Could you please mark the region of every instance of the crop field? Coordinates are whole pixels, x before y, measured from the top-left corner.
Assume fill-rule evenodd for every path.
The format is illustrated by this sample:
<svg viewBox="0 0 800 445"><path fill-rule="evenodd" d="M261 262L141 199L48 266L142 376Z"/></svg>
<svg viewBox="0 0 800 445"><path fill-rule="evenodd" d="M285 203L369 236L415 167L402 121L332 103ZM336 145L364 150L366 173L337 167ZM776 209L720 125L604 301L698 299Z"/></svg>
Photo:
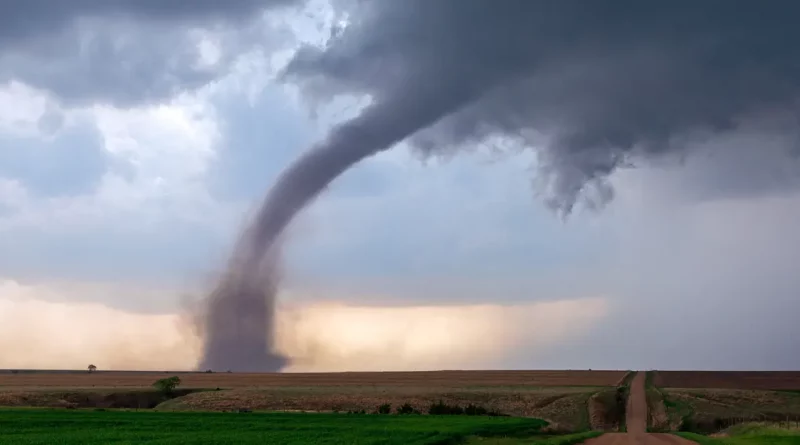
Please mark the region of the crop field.
<svg viewBox="0 0 800 445"><path fill-rule="evenodd" d="M800 372L742 372L656 371L650 377L650 384L647 390L650 424L654 431L681 430L708 433L719 431L737 425L750 422L782 422L786 425L800 425Z"/></svg>
<svg viewBox="0 0 800 445"><path fill-rule="evenodd" d="M389 405L392 412L404 404L421 413L427 413L435 403L464 407L472 405L501 415L546 419L553 429L561 431L585 431L592 427L593 412L603 409L590 401L594 395L620 384L626 376L626 371L469 371L249 374L239 373L93 372L49 372L20 371L0 373L0 406L11 407L108 408L154 409L158 411L267 411L331 413L363 412L372 414L382 405ZM156 379L178 375L181 381L180 389L168 398L151 388Z"/></svg>
<svg viewBox="0 0 800 445"><path fill-rule="evenodd" d="M589 433L571 436L548 437L540 432L547 422L537 419L457 416L396 416L374 415L261 413L164 413L148 411L43 410L31 409L0 410L0 429L3 443L26 445L59 443L63 445L97 443L178 445L200 443L229 444L273 443L288 444L391 444L414 445L456 443L467 441L484 444L483 438L498 438L505 443L513 443L518 439L524 439L524 443L561 444L578 443L599 433Z"/></svg>
<svg viewBox="0 0 800 445"><path fill-rule="evenodd" d="M800 371L655 371L654 380L655 386L663 388L716 388L762 390L800 390Z"/></svg>
<svg viewBox="0 0 800 445"><path fill-rule="evenodd" d="M419 412L426 413L431 405L440 401L448 405L476 405L491 411L511 416L544 418L567 430L589 429L588 399L602 388L588 387L561 387L513 389L509 388L477 388L469 389L425 388L348 388L345 392L332 387L312 388L296 388L288 387L271 389L212 391L198 392L163 403L155 409L162 410L228 411L243 408L261 411L301 411L322 412L375 411L379 405L389 404L393 409L406 403Z"/></svg>
<svg viewBox="0 0 800 445"><path fill-rule="evenodd" d="M772 421L800 425L800 394L791 392L751 390L715 389L667 389L662 391L666 414L673 429L683 429L695 431L710 432L718 431L737 424L755 421Z"/></svg>
<svg viewBox="0 0 800 445"><path fill-rule="evenodd" d="M8 371L0 372L0 388L45 388L49 387L68 388L148 388L153 381L166 375L180 375L183 388L218 388L301 387L330 387L347 386L366 387L398 386L450 388L454 387L515 386L539 387L544 386L614 386L626 375L625 371L575 371L431 371L409 372L354 372L332 373L260 373L148 372L100 371L89 373L85 371L65 372Z"/></svg>

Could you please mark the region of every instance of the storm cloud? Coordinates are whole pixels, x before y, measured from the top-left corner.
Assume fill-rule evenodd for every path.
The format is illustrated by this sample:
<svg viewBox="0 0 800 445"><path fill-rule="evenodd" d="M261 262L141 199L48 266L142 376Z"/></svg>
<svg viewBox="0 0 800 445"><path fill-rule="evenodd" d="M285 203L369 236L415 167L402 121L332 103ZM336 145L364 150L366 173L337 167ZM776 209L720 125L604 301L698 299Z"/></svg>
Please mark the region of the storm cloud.
<svg viewBox="0 0 800 445"><path fill-rule="evenodd" d="M780 117L786 124L778 130L789 136L788 148L796 145L798 89L800 82L800 30L796 25L800 5L791 1L775 1L764 4L712 1L641 2L618 0L549 2L524 0L493 2L481 0L402 1L342 1L335 3L342 19L324 46L307 45L297 52L284 73L286 78L299 82L308 96L319 101L341 94L368 95L387 120L370 127L376 131L405 129L412 145L425 154L445 153L471 146L496 143L498 138L517 146L537 149L537 189L551 208L567 215L579 201L591 207L601 206L614 196L607 179L613 170L666 156L685 156L688 148L716 133L733 131L748 120ZM417 116L419 108L437 114L423 122Z"/></svg>
<svg viewBox="0 0 800 445"><path fill-rule="evenodd" d="M0 82L17 80L46 91L62 101L71 104L101 103L125 107L162 101L186 91L201 87L225 74L238 55L250 48L274 48L287 41L290 34L259 20L265 12L292 5L292 0L238 0L223 2L208 0L185 2L174 1L94 0L59 1L33 0L0 2Z"/></svg>
<svg viewBox="0 0 800 445"><path fill-rule="evenodd" d="M521 346L503 366L530 367L797 367L792 350L795 271L800 242L793 223L800 207L797 106L800 59L797 3L779 0L759 5L718 0L661 2L545 0L331 0L338 17L327 41L301 46L280 76L318 104L330 104L335 96L371 98L356 117L337 126L277 178L275 172L314 131L296 112L280 85L256 107L237 92L236 61L252 57L262 64L276 47L320 38L295 16L266 21L264 12L310 7L306 1L32 1L0 2L0 84L26 86L53 112L19 124L20 107L8 100L8 135L1 135L0 213L28 225L7 235L13 275L108 277L148 282L159 276L174 276L183 264L201 264L212 243L211 223L230 227L241 202L263 194L266 183L277 180L253 226L236 245L229 269L208 299L201 337L184 366L199 358L202 369L271 370L301 365L295 351L281 349L280 335L296 341L297 320L284 332L275 304L319 279L319 295L373 303L411 304L522 301L609 295L607 318L587 336L567 340L536 332L553 350L535 357ZM278 262L263 261L297 213L331 187L311 218L329 235L287 236L288 245L306 244L305 256L286 265L306 272L300 285L276 272ZM114 120L130 120L123 108L171 108L180 110L179 131L149 131L174 115L158 113L120 131L95 133L74 127L77 110L114 110ZM113 143L131 140L132 152L145 154L147 177L119 191L104 188L106 201L92 200L100 177L123 177L114 163ZM600 208L613 199L597 228L576 217L567 228L528 201L522 164L533 158L535 190L552 210L567 215L577 207ZM380 181L364 181L350 166L405 141L422 156L460 156L448 167L423 169L396 152L364 164ZM350 327L381 325L375 311L356 319L345 317L341 333L327 332L336 312L325 306L305 321L333 346L346 344ZM489 145L529 151L528 155L483 170L464 154ZM77 235L50 234L61 215L105 225L76 230ZM87 198L76 210L22 212L34 201L62 205L77 194ZM140 309L170 304L138 295L98 297ZM362 361L348 357L328 361L344 368L397 365L384 355ZM171 200L157 193L116 213L110 203L127 202L157 182ZM227 85L215 94L235 102L236 114L199 89L215 82ZM208 127L192 120L192 104L173 103L194 95L194 105L209 109ZM394 354L397 333L369 337ZM506 311L485 320L497 329L509 325ZM345 187L374 195L367 199L343 199ZM633 349L620 347L636 328L642 338ZM204 202L207 186L220 201ZM377 189L392 176L392 191ZM223 138L213 142L218 118ZM252 83L266 82L261 68ZM180 150L149 150L163 144ZM559 318L558 328L576 328ZM204 163L214 163L210 180ZM675 332L675 319L688 326Z"/></svg>

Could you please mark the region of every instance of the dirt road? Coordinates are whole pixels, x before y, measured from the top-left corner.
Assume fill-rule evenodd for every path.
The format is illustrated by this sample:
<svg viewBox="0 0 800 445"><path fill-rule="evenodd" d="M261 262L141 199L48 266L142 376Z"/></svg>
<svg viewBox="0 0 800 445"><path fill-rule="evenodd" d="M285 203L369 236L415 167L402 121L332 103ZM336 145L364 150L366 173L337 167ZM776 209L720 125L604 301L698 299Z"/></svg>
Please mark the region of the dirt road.
<svg viewBox="0 0 800 445"><path fill-rule="evenodd" d="M696 443L668 434L646 433L648 415L645 388L645 373L638 371L631 383L630 393L627 405L626 416L627 433L609 433L585 443L588 445L697 445Z"/></svg>

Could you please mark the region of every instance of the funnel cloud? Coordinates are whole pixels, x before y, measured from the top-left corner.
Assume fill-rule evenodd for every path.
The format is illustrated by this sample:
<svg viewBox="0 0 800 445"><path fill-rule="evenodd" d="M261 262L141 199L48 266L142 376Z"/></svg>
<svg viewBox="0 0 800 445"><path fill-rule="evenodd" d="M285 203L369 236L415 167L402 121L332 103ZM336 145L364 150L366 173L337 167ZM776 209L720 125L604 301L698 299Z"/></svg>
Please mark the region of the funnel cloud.
<svg viewBox="0 0 800 445"><path fill-rule="evenodd" d="M434 126L418 126L408 131L411 145L424 154L450 152L500 139L537 152L536 190L551 209L568 215L577 204L600 206L614 197L607 178L615 169L658 157L689 152L695 139L734 129L747 120L789 114L790 130L796 138L800 66L800 31L793 22L800 12L800 3L782 0L762 4L718 1L645 3L621 0L547 2L523 0L492 2L477 0L409 1L405 2L341 1L337 3L345 25L336 29L324 46L307 45L297 52L286 71L319 101L341 94L366 94L382 107L398 109L376 128L408 127L417 117L406 113L394 101L417 100L440 113Z"/></svg>
<svg viewBox="0 0 800 445"><path fill-rule="evenodd" d="M272 315L276 288L274 261L264 261L294 217L336 178L358 162L405 140L424 155L450 152L500 139L537 152L536 190L549 208L567 217L578 204L599 209L615 195L606 178L616 169L662 158L690 154L696 140L737 129L744 122L780 117L785 124L778 131L792 135L793 145L797 145L800 78L800 30L796 25L800 3L780 0L763 4L720 1L647 3L619 0L549 2L524 0L355 1L334 2L343 20L323 46L301 46L280 76L282 80L298 83L306 94L320 101L339 95L368 95L372 102L357 117L334 128L326 139L294 162L279 176L248 231L236 248L230 270L212 297L204 364L238 370L279 370L283 360L269 352Z"/></svg>

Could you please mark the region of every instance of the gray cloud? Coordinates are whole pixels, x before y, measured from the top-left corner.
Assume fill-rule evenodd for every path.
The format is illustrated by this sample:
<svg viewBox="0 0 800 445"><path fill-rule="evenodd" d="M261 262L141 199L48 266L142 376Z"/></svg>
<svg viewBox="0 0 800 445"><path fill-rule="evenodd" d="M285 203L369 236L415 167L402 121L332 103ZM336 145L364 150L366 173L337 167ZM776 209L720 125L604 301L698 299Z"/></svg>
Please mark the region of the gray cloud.
<svg viewBox="0 0 800 445"><path fill-rule="evenodd" d="M87 194L93 191L103 176L108 171L123 167L114 161L103 148L103 141L93 127L79 126L66 129L61 133L52 138L0 136L0 178L4 178L17 180L29 191L38 197L54 197ZM59 115L48 112L40 121L39 126L44 132L62 124Z"/></svg>
<svg viewBox="0 0 800 445"><path fill-rule="evenodd" d="M744 120L775 112L796 113L800 79L800 32L794 21L800 14L800 4L788 0L756 5L721 1L649 3L615 0L589 2L570 0L557 2L510 0L498 3L481 0L410 0L405 2L341 1L336 5L351 18L349 25L335 31L325 47L306 46L298 52L287 68L286 76L303 84L307 93L318 98L347 93L369 94L379 108L398 109L384 114L392 123L377 123L374 128L408 128L412 143L424 153L441 152L476 143L490 143L493 136L502 136L538 150L540 187L550 207L568 213L580 199L590 205L603 204L614 196L606 177L614 170L633 161L684 151L693 141L690 136L706 136L735 129ZM401 101L419 101L419 108L437 110L436 124L419 126L411 122L418 117L402 113Z"/></svg>
<svg viewBox="0 0 800 445"><path fill-rule="evenodd" d="M224 130L217 160L211 167L209 174L209 186L214 195L222 199L259 199L283 166L287 164L296 153L307 145L312 138L314 131L313 127L305 123L303 115L287 103L289 99L276 88L271 86L264 89L258 97L251 103L242 95L237 95L221 100L216 101L215 105L221 119L221 125Z"/></svg>
<svg viewBox="0 0 800 445"><path fill-rule="evenodd" d="M225 72L236 55L249 45L272 46L287 38L287 34L267 29L256 21L260 12L293 4L291 0L243 0L224 2L205 0L193 2L134 0L101 1L97 0L60 1L32 0L0 2L0 82L16 79L50 92L68 103L100 102L126 106L159 100L185 90L205 85ZM210 29L219 32L221 51L218 63L205 66L198 64L197 40L189 32L197 29Z"/></svg>

